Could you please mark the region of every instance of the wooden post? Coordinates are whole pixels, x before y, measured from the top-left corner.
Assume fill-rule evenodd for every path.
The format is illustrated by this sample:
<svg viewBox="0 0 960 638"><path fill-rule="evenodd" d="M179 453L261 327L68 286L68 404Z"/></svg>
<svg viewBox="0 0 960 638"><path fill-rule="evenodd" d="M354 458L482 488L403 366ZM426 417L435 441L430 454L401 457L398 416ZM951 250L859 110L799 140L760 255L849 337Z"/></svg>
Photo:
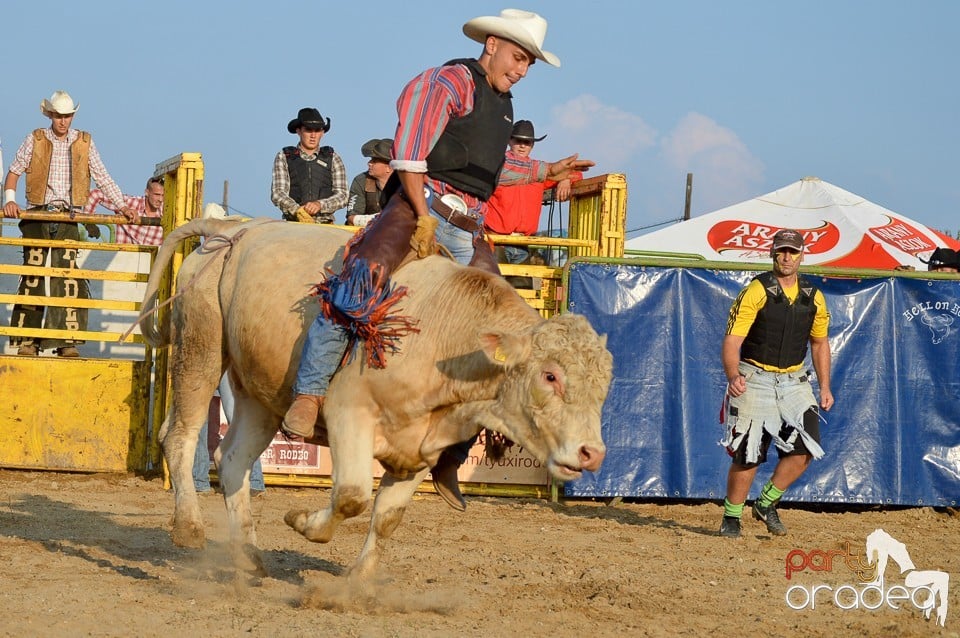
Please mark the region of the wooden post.
<svg viewBox="0 0 960 638"><path fill-rule="evenodd" d="M683 219L685 221L690 219L690 214L692 195L692 188L693 174L688 172L686 179L686 191L684 212Z"/></svg>
<svg viewBox="0 0 960 638"><path fill-rule="evenodd" d="M223 193L222 204L225 214L229 215L228 200L228 192L229 184L228 180L224 180L223 187Z"/></svg>

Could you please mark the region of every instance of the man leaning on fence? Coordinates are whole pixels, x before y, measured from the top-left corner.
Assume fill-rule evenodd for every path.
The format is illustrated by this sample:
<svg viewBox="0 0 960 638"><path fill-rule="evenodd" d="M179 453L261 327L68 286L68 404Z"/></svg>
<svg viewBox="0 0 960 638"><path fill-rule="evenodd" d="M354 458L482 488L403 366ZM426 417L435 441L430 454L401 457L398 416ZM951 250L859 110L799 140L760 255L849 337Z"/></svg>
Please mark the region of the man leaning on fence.
<svg viewBox="0 0 960 638"><path fill-rule="evenodd" d="M147 182L143 196L123 195L124 203L128 208L137 212L140 217L162 218L163 209L164 185L162 177L150 177ZM160 245L163 240L163 227L155 226L118 224L116 230L116 242L121 243L143 245ZM101 189L95 189L90 192L88 200L83 210L84 214L94 214L98 205L115 212L119 212L117 207ZM90 235L95 238L99 237L99 229ZM97 227L88 227L89 231Z"/></svg>
<svg viewBox="0 0 960 638"><path fill-rule="evenodd" d="M78 107L67 92L56 91L51 98L41 101L41 112L51 120L50 128L35 129L20 146L4 180L4 217L19 218L22 211L16 201L16 189L20 174L27 173L25 192L28 212L69 212L80 211L88 199L91 178L104 190L122 215L131 222L137 222L137 213L126 206L119 188L107 172L89 133L70 128ZM54 329L76 331L85 331L87 326L87 309L51 306L43 323L45 305L16 304L12 310L11 327ZM11 345L19 346L18 355L38 355L42 349L53 349L61 357L78 357L81 340L56 338L11 337ZM32 221L24 219L19 225L23 238L35 240L79 240L77 223ZM74 248L50 248L39 246L24 246L23 264L43 267L50 252L50 268L75 268L78 250ZM85 279L50 277L50 297L89 299L89 288ZM43 277L23 275L20 280L18 295L45 296Z"/></svg>

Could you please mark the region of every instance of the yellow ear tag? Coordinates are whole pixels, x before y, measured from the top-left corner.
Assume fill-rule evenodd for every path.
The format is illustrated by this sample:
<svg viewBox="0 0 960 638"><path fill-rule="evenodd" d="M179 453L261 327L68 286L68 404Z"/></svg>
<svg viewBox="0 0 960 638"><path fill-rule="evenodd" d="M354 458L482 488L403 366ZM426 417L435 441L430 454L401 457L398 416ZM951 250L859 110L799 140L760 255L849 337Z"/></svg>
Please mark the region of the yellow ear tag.
<svg viewBox="0 0 960 638"><path fill-rule="evenodd" d="M495 351L494 355L494 359L498 362L503 363L507 361L507 357L500 347L498 346Z"/></svg>

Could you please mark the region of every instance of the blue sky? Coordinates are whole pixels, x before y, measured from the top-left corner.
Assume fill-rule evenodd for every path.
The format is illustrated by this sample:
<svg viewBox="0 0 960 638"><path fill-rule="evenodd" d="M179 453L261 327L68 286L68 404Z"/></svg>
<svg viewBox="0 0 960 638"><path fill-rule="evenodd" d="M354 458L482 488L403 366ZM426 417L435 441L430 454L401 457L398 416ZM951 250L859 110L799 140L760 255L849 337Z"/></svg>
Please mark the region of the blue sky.
<svg viewBox="0 0 960 638"><path fill-rule="evenodd" d="M574 152L598 162L592 174L625 173L628 181L628 230L652 225L682 216L686 173L694 173L692 213L696 216L781 187L811 174L937 229L960 230L958 82L960 3L944 0L913 3L887 1L735 2L462 2L414 0L407 2L137 2L15 2L4 8L0 134L6 166L29 130L49 123L39 112L39 102L57 89L67 90L81 106L73 125L92 132L108 169L125 192L139 195L155 164L181 152L201 152L206 165L206 201L219 201L228 179L230 207L250 215L277 217L269 199L271 162L278 149L295 141L285 126L302 106L316 106L333 124L324 140L342 155L350 178L366 168L359 146L370 137L391 137L396 123L395 101L403 85L419 71L456 57L475 57L481 48L460 33L465 20L510 6L537 11L550 21L544 48L561 57L560 69L538 63L514 90L515 118L534 120L538 135L548 134L533 155L550 161ZM32 36L48 27L57 37L39 41Z"/></svg>

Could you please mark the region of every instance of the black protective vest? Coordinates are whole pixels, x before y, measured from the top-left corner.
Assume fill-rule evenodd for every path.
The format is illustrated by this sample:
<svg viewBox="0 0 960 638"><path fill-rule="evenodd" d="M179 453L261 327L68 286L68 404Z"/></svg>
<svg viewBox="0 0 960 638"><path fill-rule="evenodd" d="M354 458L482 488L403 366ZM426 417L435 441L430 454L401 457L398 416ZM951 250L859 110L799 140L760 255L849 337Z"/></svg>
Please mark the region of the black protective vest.
<svg viewBox="0 0 960 638"><path fill-rule="evenodd" d="M505 159L505 151L511 134L513 123L512 97L509 92L501 94L495 91L486 80L486 73L475 59L461 59L449 62L444 65L463 64L471 71L475 85L473 110L464 117L451 119L427 158L428 175L485 201L492 195Z"/></svg>
<svg viewBox="0 0 960 638"><path fill-rule="evenodd" d="M333 147L325 146L319 148L315 159L311 161L303 160L299 147L284 147L283 152L286 158L290 181L290 197L301 205L307 202L327 198L333 195L332 165Z"/></svg>
<svg viewBox="0 0 960 638"><path fill-rule="evenodd" d="M817 289L803 277L798 279L799 292L792 305L786 296L772 271L757 276L767 293L767 301L759 313L741 347L741 358L784 369L801 364L805 358L811 330L816 314L814 299Z"/></svg>

